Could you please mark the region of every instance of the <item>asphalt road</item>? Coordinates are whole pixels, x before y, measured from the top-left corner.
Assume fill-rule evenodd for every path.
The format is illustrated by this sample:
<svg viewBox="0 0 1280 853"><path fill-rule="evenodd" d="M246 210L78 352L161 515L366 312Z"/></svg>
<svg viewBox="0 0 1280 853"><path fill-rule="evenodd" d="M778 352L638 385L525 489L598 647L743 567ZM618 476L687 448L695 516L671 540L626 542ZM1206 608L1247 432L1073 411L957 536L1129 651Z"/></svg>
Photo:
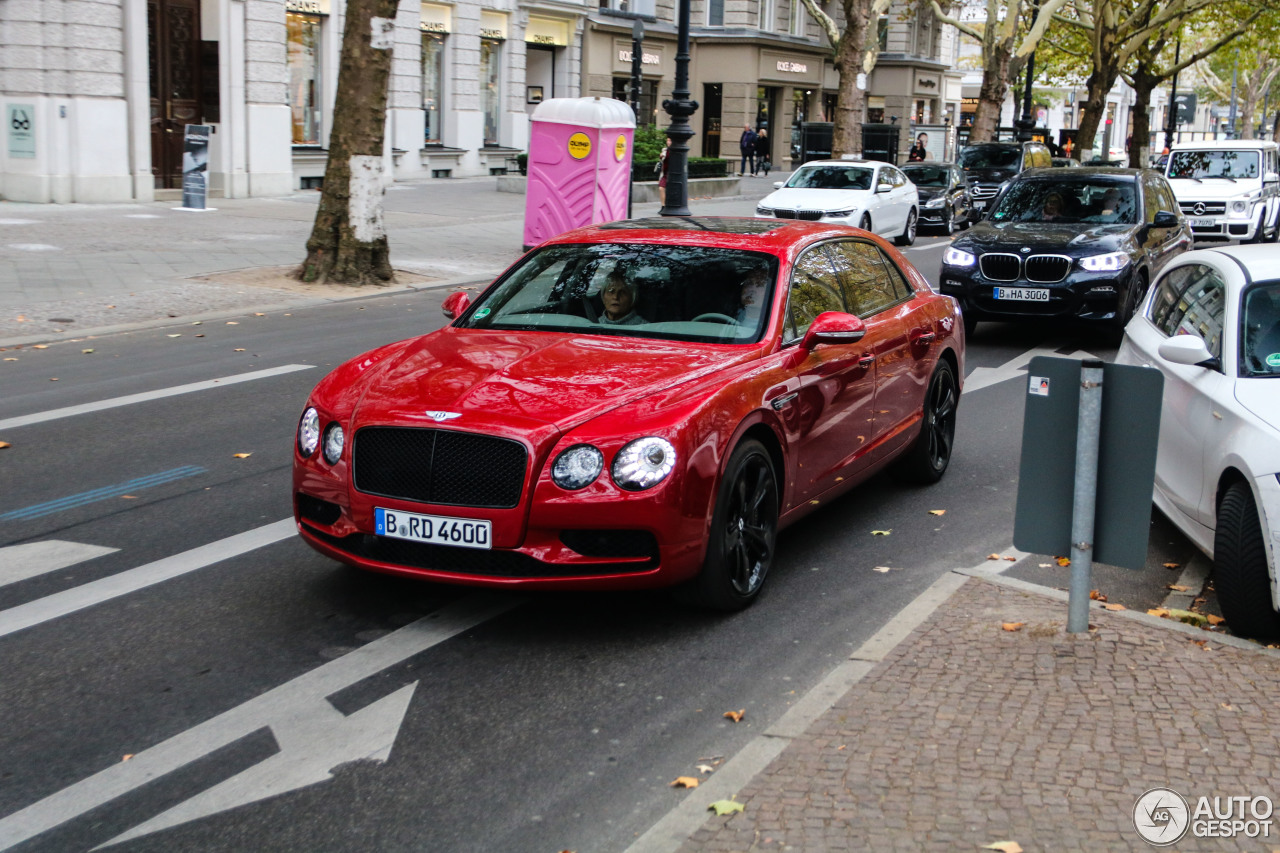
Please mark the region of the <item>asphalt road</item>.
<svg viewBox="0 0 1280 853"><path fill-rule="evenodd" d="M683 609L662 593L504 595L406 581L351 571L311 551L291 534L289 489L293 432L308 391L328 369L372 346L439 327L441 290L113 336L6 354L0 422L0 537L0 850L84 851L114 841L120 851L621 851L687 795L668 783L732 756L942 573L1011 547L1024 391L1018 366L1031 351L1114 356L1104 334L984 323L970 342L967 365L974 380L962 399L952 468L936 487L907 487L881 476L781 534L777 561L762 599L745 612L724 617ZM1147 570L1097 569L1113 600L1144 608L1160 602L1173 575L1161 563L1187 561L1191 548L1157 516ZM1038 583L1066 587L1067 571L1033 556L1012 571ZM908 256L935 280L944 240L922 237ZM64 566L21 578L17 566L58 564ZM722 714L745 710L736 725Z"/></svg>

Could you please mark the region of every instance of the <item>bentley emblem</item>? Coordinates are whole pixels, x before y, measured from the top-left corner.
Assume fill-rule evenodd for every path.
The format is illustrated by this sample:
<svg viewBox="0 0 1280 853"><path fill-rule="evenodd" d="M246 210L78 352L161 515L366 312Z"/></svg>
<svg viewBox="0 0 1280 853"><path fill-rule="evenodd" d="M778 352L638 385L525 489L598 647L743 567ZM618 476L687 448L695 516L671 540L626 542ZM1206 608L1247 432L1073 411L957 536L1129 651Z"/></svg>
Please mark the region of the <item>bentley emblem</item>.
<svg viewBox="0 0 1280 853"><path fill-rule="evenodd" d="M1206 208L1205 204L1202 202L1197 202L1194 206L1193 211L1197 216L1201 216L1205 214Z"/></svg>
<svg viewBox="0 0 1280 853"><path fill-rule="evenodd" d="M442 422L461 417L460 413L444 411L426 411L425 414L436 422Z"/></svg>

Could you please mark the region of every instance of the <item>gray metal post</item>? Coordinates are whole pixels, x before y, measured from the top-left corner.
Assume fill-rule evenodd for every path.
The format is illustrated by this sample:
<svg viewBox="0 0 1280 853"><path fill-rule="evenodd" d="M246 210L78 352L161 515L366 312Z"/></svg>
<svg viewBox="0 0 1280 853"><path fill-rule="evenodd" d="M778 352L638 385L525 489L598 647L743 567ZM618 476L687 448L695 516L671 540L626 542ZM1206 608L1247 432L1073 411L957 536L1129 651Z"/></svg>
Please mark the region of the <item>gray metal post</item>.
<svg viewBox="0 0 1280 853"><path fill-rule="evenodd" d="M1101 421L1103 362L1095 359L1082 361L1080 397L1076 446L1075 474L1070 558L1071 571L1067 632L1072 633L1086 632L1088 628L1092 560Z"/></svg>

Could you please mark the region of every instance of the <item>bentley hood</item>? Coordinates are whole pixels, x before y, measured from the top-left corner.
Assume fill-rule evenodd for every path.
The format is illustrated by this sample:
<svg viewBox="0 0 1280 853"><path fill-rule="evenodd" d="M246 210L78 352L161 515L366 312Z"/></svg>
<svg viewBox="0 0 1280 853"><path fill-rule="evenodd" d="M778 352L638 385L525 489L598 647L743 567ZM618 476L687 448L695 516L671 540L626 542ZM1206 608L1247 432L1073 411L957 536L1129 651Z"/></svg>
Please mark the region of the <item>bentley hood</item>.
<svg viewBox="0 0 1280 853"><path fill-rule="evenodd" d="M415 340L380 369L364 376L366 385L354 419L355 424L388 423L431 425L433 421L468 430L496 427L520 430L552 425L563 431L613 409L757 356L755 348L717 347L636 338L548 333L513 336L490 331L446 328Z"/></svg>

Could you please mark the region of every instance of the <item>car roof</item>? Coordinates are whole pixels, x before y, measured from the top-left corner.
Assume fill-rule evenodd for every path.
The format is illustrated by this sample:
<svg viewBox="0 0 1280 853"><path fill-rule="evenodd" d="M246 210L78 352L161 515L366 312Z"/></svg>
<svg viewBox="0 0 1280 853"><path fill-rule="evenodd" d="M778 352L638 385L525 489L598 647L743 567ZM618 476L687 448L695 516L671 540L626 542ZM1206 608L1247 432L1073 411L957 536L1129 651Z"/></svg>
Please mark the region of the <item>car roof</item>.
<svg viewBox="0 0 1280 853"><path fill-rule="evenodd" d="M655 217L644 219L622 220L589 226L570 231L548 241L544 245L584 243L635 243L713 247L782 254L792 247L838 236L870 236L865 233L844 225L828 225L816 222L742 217Z"/></svg>
<svg viewBox="0 0 1280 853"><path fill-rule="evenodd" d="M926 167L949 168L957 165L950 161L939 161L927 160L925 161L918 161L906 163L898 167L904 171L908 169Z"/></svg>
<svg viewBox="0 0 1280 853"><path fill-rule="evenodd" d="M803 163L800 168L811 166L868 166L873 167L878 166L893 165L882 161L849 158L851 159L838 159L816 160Z"/></svg>
<svg viewBox="0 0 1280 853"><path fill-rule="evenodd" d="M1185 253L1181 258L1190 258L1207 253L1216 253L1232 258L1246 269L1250 278L1256 281L1269 281L1280 280L1280 250L1273 245L1257 244L1233 245L1218 247Z"/></svg>
<svg viewBox="0 0 1280 853"><path fill-rule="evenodd" d="M1228 150L1235 150L1270 148L1277 148L1277 143L1273 141L1256 139L1248 140L1244 139L1224 140L1207 140L1175 142L1170 151L1215 149Z"/></svg>
<svg viewBox="0 0 1280 853"><path fill-rule="evenodd" d="M1147 170L1126 168L1081 165L1077 168L1071 170L1070 174L1065 174L1060 168L1044 167L1025 170L1016 178L1020 180L1035 178L1045 178L1076 182L1083 182L1092 180L1119 179L1134 179Z"/></svg>

